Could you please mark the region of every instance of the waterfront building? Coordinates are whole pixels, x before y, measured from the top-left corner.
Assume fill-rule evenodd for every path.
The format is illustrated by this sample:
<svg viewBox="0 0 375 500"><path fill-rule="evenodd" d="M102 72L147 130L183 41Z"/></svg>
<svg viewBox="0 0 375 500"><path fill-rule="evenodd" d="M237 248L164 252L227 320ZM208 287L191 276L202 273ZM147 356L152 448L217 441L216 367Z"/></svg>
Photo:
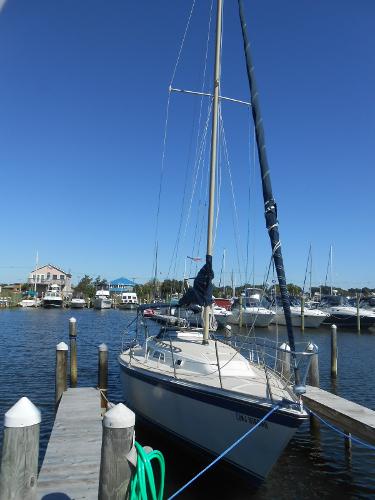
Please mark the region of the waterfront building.
<svg viewBox="0 0 375 500"><path fill-rule="evenodd" d="M110 293L113 294L121 294L124 292L132 292L136 283L126 278L122 277L121 277L110 282Z"/></svg>
<svg viewBox="0 0 375 500"><path fill-rule="evenodd" d="M68 297L72 295L71 278L71 274L66 272L59 268L50 264L45 265L35 269L29 274L28 281L30 288L36 288L38 296L43 296L43 295L51 285L59 285L63 297Z"/></svg>

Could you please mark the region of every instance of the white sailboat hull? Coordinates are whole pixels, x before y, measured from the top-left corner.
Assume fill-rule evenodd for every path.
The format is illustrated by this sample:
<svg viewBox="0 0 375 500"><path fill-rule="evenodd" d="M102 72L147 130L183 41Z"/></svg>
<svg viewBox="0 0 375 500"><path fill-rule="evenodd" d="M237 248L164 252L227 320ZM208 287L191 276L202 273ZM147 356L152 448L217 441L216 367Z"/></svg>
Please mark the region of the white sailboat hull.
<svg viewBox="0 0 375 500"><path fill-rule="evenodd" d="M270 410L271 406L232 398L226 395L204 390L200 384L196 387L183 381L174 380L164 381L127 365L120 359L122 387L125 403L133 409L137 415L141 416L182 439L213 455L219 455L263 417ZM298 419L286 418L277 414L274 419L266 422L227 455L224 460L259 481L264 479L301 423Z"/></svg>

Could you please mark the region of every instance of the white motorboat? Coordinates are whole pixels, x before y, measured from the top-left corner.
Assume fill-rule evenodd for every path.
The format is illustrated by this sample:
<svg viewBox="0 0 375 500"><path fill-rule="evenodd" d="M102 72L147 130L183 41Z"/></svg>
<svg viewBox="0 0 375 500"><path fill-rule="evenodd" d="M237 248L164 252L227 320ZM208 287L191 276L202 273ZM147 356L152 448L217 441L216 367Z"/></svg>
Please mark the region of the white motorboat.
<svg viewBox="0 0 375 500"><path fill-rule="evenodd" d="M228 323L238 325L240 322L240 318L242 315L242 324L245 326L268 327L275 316L275 312L263 306L261 301L257 297L244 298L244 305L241 307L237 298L231 310L232 315L228 317Z"/></svg>
<svg viewBox="0 0 375 500"><path fill-rule="evenodd" d="M138 305L138 298L136 293L134 292L125 292L123 293L122 293L120 302L117 305L118 308L123 309L128 309L132 310L137 309Z"/></svg>
<svg viewBox="0 0 375 500"><path fill-rule="evenodd" d="M60 286L56 284L52 284L48 289L42 299L42 306L45 308L62 308L63 306L63 298L60 290Z"/></svg>
<svg viewBox="0 0 375 500"><path fill-rule="evenodd" d="M111 299L109 290L101 289L102 290L97 290L97 291L93 300L93 307L96 309L110 309L112 306L112 299Z"/></svg>
<svg viewBox="0 0 375 500"><path fill-rule="evenodd" d="M181 319L185 319L191 327L202 328L204 325L203 308L197 305L193 305L189 307L171 307L170 310L171 315L177 317ZM215 311L213 308L209 313L209 331L217 331L218 323L216 317Z"/></svg>
<svg viewBox="0 0 375 500"><path fill-rule="evenodd" d="M26 298L21 300L18 304L20 307L27 308L31 308L40 307L42 304L42 302L40 298L36 297L34 298Z"/></svg>
<svg viewBox="0 0 375 500"><path fill-rule="evenodd" d="M222 14L222 0L217 1L217 17L215 71L213 86L211 151L206 261L194 280L194 286L188 290L180 300L179 305L198 304L203 307L204 326L203 331L198 329L176 329L162 328L158 335L149 337L141 314L137 323L136 337L119 355L122 388L126 404L141 416L187 442L216 456L233 444L263 418L267 418L252 435L232 449L223 459L241 471L249 474L259 481L264 479L301 423L309 418L303 407L301 396L305 390L302 383L291 322L287 326L293 370L292 379L285 380L275 368L274 357L268 365L261 345L244 349L251 336L240 339L233 337L231 341L218 341L209 336L209 313L212 309L212 282L214 275L212 265L215 197L216 143L219 118L220 67ZM263 130L253 72L247 71L252 95L251 109L253 114L259 155L267 229L270 237L273 257L281 291L285 296L285 307L288 312L288 298L286 292L286 281L281 251L275 202L272 191ZM252 68L243 11L243 0L239 0L240 13L247 67ZM144 308L151 308L148 303Z"/></svg>
<svg viewBox="0 0 375 500"><path fill-rule="evenodd" d="M327 316L323 323L326 324L334 324L351 328L357 326L357 308L349 305L348 299L346 297L338 295L330 295L322 298L320 305L320 308L327 313ZM375 325L375 312L367 309L359 308L360 324L362 328L369 328Z"/></svg>
<svg viewBox="0 0 375 500"><path fill-rule="evenodd" d="M86 303L85 299L76 297L74 298L72 298L70 302L70 307L73 308L82 308L80 309L87 307L87 303Z"/></svg>
<svg viewBox="0 0 375 500"><path fill-rule="evenodd" d="M232 315L232 312L225 308L226 307L221 307L218 305L214 303L213 306L213 313L217 323L218 327L224 327L229 323L229 319Z"/></svg>
<svg viewBox="0 0 375 500"><path fill-rule="evenodd" d="M327 319L328 313L321 310L317 308L310 308L306 304L303 311L304 313L304 327L309 328L317 328ZM296 327L301 327L302 318L301 305L297 299L294 299L290 308L291 313L292 325ZM274 317L272 322L279 325L285 326L286 324L285 316L282 307L281 302L277 298L277 307L275 306L272 308L275 313L275 317Z"/></svg>

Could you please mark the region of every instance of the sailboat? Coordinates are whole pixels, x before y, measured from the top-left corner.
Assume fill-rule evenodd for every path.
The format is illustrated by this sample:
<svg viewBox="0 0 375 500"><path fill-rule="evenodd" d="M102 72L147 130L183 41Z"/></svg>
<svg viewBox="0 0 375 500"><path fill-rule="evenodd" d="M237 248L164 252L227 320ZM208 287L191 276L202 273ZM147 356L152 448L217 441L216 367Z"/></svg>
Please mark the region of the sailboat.
<svg viewBox="0 0 375 500"><path fill-rule="evenodd" d="M180 306L196 303L204 307L204 328L162 328L156 336L147 336L147 330L137 336L134 342L119 355L120 375L125 402L135 413L188 443L214 456L219 455L262 418L273 409L273 413L250 437L231 450L224 458L226 462L258 481L264 480L283 450L298 428L308 417L301 400L304 389L301 377L301 359L296 353L277 223L276 205L273 198L264 143L264 135L259 113L259 106L248 42L242 0L239 0L240 14L248 74L252 99L252 110L256 133L262 177L266 220L285 313L292 364L291 378L285 379L276 367L280 365L279 349L275 348L273 357L268 357L270 352L249 337L239 342L239 337L220 341L209 334L209 313L212 303L212 281L214 277L212 263L216 157L220 84L222 12L223 1L217 0L216 49L214 74L209 196L206 262L195 278L193 285L180 300ZM151 308L153 304L144 304L139 309Z"/></svg>

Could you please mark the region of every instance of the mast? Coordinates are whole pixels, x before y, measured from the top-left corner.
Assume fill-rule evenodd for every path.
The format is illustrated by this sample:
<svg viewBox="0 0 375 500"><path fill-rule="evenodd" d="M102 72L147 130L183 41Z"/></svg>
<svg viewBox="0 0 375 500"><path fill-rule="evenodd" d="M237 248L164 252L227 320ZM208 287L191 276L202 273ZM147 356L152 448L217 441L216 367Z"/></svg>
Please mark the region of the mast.
<svg viewBox="0 0 375 500"><path fill-rule="evenodd" d="M291 350L293 366L295 378L295 387L294 389L296 393L304 392L303 387L298 387L300 384L300 379L297 361L295 351L295 343L292 324L289 297L286 285L286 280L279 235L276 203L273 197L269 168L266 150L264 132L256 83L253 64L250 52L250 45L248 37L245 17L244 13L243 0L238 0L241 25L243 37L247 71L252 102L252 112L255 129L258 155L261 173L266 225L269 234L271 245L273 258L278 278L282 302L286 323L289 345Z"/></svg>
<svg viewBox="0 0 375 500"><path fill-rule="evenodd" d="M226 293L225 286L226 286L225 281L225 263L226 253L226 249L224 249L223 252L223 288L224 298L226 297Z"/></svg>
<svg viewBox="0 0 375 500"><path fill-rule="evenodd" d="M36 253L36 265L34 279L34 298L35 306L37 303L37 296L36 292L37 284L36 275L37 277L38 260L38 250Z"/></svg>
<svg viewBox="0 0 375 500"><path fill-rule="evenodd" d="M208 212L207 244L206 259L206 264L209 269L212 269L212 248L213 236L214 214L215 177L216 171L217 142L218 128L218 111L219 101L220 79L220 68L222 21L222 0L217 0L217 13L216 36L215 62L214 73L213 108L212 125L211 148L210 175L209 203ZM203 344L207 344L209 335L209 314L210 306L205 306L204 311L204 327Z"/></svg>
<svg viewBox="0 0 375 500"><path fill-rule="evenodd" d="M330 281L331 287L330 285L331 291L331 295L333 295L333 247L331 244L330 249Z"/></svg>
<svg viewBox="0 0 375 500"><path fill-rule="evenodd" d="M309 282L309 291L310 301L312 297L312 263L312 254L311 243L310 245L310 265Z"/></svg>

